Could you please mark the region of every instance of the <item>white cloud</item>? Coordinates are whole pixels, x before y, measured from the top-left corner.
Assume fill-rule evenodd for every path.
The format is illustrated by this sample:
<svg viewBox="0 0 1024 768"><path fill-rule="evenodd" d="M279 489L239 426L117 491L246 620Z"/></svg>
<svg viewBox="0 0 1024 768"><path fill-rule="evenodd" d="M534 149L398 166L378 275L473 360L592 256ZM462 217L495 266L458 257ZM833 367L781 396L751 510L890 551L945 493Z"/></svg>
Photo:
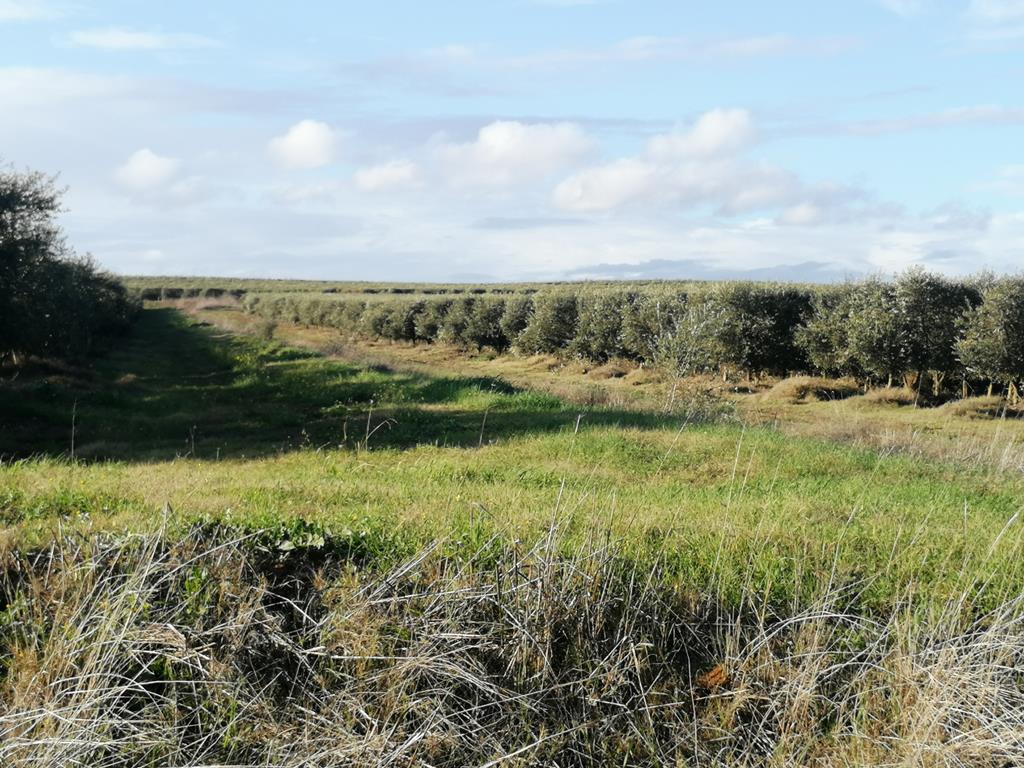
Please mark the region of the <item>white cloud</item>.
<svg viewBox="0 0 1024 768"><path fill-rule="evenodd" d="M59 9L38 0L0 0L0 22L19 21L33 21L57 18L62 15Z"/></svg>
<svg viewBox="0 0 1024 768"><path fill-rule="evenodd" d="M177 173L181 164L179 159L160 156L145 147L133 153L127 161L115 170L114 177L117 182L126 189L136 192L145 192L153 190L163 185L172 179Z"/></svg>
<svg viewBox="0 0 1024 768"><path fill-rule="evenodd" d="M334 160L338 136L335 131L324 122L307 119L295 124L283 135L271 139L268 145L269 154L279 166L288 169L309 169L321 167L329 164Z"/></svg>
<svg viewBox="0 0 1024 768"><path fill-rule="evenodd" d="M110 99L128 92L132 86L123 78L94 75L67 70L24 67L1 67L0 72L0 103L13 114L32 111L40 107L54 107L61 108L79 100Z"/></svg>
<svg viewBox="0 0 1024 768"><path fill-rule="evenodd" d="M76 45L107 50L145 50L149 51L169 49L218 47L219 42L205 36L190 34L165 34L148 32L119 27L110 27L99 29L79 30L71 33L69 40Z"/></svg>
<svg viewBox="0 0 1024 768"><path fill-rule="evenodd" d="M559 183L553 192L553 203L561 209L580 212L607 211L634 204L664 204L682 207L710 206L724 213L736 213L802 202L807 191L794 175L769 165L741 162L740 155L753 144L756 133L750 114L742 109L716 109L703 114L689 127L680 127L672 132L651 137L642 156L617 160L578 172Z"/></svg>
<svg viewBox="0 0 1024 768"><path fill-rule="evenodd" d="M676 129L673 133L656 136L650 140L647 153L656 160L666 160L696 157L710 157L738 152L753 143L755 139L755 129L750 113L743 109L715 109L701 115L690 129Z"/></svg>
<svg viewBox="0 0 1024 768"><path fill-rule="evenodd" d="M835 54L850 48L857 41L848 37L799 38L782 35L768 35L704 40L678 36L647 35L626 38L606 46L583 48L569 48L545 50L520 55L481 60L485 64L491 64L500 68L543 68L605 64L638 64L661 61L707 60L714 61L800 55L822 56Z"/></svg>
<svg viewBox="0 0 1024 768"><path fill-rule="evenodd" d="M787 131L794 134L856 135L863 136L883 135L950 126L971 125L1024 125L1024 108L990 104L955 107L935 111L900 117L840 122L830 122L813 125L793 126Z"/></svg>
<svg viewBox="0 0 1024 768"><path fill-rule="evenodd" d="M580 212L612 210L628 203L647 198L657 189L659 182L659 168L654 164L638 158L625 158L579 172L562 181L553 192L553 203L561 209Z"/></svg>
<svg viewBox="0 0 1024 768"><path fill-rule="evenodd" d="M834 184L807 184L792 172L765 162L754 162L743 155L755 142L756 130L748 111L733 109L716 109L702 115L690 126L652 137L641 155L616 160L583 170L571 175L556 186L552 195L552 203L560 209L582 213L610 211L632 207L645 210L658 206L709 211L715 214L732 216L762 211L779 211L777 222L784 224L810 225L846 215L845 210L856 204L861 215L878 215L883 209L866 207L863 193L856 189Z"/></svg>
<svg viewBox="0 0 1024 768"><path fill-rule="evenodd" d="M592 151L596 143L577 125L572 123L542 123L528 124L515 121L497 121L481 128L473 142L443 144L436 149L437 158L448 180L456 186L480 186L501 187L545 177L578 161Z"/></svg>
<svg viewBox="0 0 1024 768"><path fill-rule="evenodd" d="M355 184L364 191L382 191L414 188L421 184L419 168L415 163L405 160L395 160L361 169L355 173Z"/></svg>
<svg viewBox="0 0 1024 768"><path fill-rule="evenodd" d="M781 213L777 220L779 224L802 226L815 224L822 220L822 212L818 205L804 202L790 207Z"/></svg>
<svg viewBox="0 0 1024 768"><path fill-rule="evenodd" d="M303 184L289 184L277 187L269 191L267 197L276 204L300 207L333 206L337 204L341 186L337 181L326 181Z"/></svg>

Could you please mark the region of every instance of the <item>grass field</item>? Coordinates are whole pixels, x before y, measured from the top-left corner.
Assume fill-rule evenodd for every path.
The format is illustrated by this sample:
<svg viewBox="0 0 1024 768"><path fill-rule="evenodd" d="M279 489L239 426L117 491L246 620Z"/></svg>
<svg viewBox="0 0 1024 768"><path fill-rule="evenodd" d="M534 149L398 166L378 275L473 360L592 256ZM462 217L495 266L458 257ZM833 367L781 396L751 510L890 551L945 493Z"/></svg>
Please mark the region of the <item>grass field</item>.
<svg viewBox="0 0 1024 768"><path fill-rule="evenodd" d="M1024 478L1010 459L1018 425L972 414L853 403L787 403L622 377L609 380L528 360L455 357L441 349L344 346L300 328L277 328L273 340L222 329L247 329L246 318L214 308L187 315L166 307L147 309L129 340L89 368L39 367L6 384L0 407L0 494L5 570L2 607L7 744L0 756L17 766L92 754L96 764L176 763L169 756L274 764L403 764L595 764L614 758L621 764L1009 764L1019 755L1021 710L1014 661L1020 651ZM95 725L96 752L73 751L84 694L78 675L95 675L106 725ZM253 659L222 650L258 641L281 650ZM96 652L94 641L123 649L128 671ZM879 424L894 435L927 433L912 444L875 440ZM56 631L91 615L96 635ZM860 418L857 431L819 423ZM966 442L988 449L956 454L948 446ZM303 759L287 757L304 732Z"/></svg>
<svg viewBox="0 0 1024 768"><path fill-rule="evenodd" d="M626 541L675 560L697 590L707 578L736 583L753 575L787 600L803 578L813 582L836 562L841 583L863 582L865 599L892 601L911 588L946 596L969 580L994 574L1008 588L1017 584L1020 537L1014 526L992 551L994 538L1020 509L1024 478L980 465L968 468L743 425L727 410L679 399L669 414L637 406L581 406L495 378L444 376L373 369L197 324L169 309L147 310L132 340L83 376L42 376L25 382L5 405L4 453L23 457L4 467L0 489L9 540L44 537L57 519L94 527L148 527L168 505L185 519L198 518L257 528L297 519L333 530L365 529L405 551L448 531L462 536L471 520L509 535L539 535L553 518L571 529L608 528ZM70 461L73 423L76 461Z"/></svg>

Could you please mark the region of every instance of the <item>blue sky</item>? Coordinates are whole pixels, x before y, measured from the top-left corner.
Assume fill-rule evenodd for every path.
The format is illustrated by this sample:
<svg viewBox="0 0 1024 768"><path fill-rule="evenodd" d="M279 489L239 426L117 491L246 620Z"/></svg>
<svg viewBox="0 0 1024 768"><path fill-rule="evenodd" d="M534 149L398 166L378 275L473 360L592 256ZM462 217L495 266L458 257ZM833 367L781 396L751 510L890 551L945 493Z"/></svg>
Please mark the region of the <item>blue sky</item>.
<svg viewBox="0 0 1024 768"><path fill-rule="evenodd" d="M922 264L942 272L1018 271L1024 261L1024 0L848 0L833 2L648 2L644 0L518 0L348 3L180 2L176 4L0 0L0 158L11 165L58 173L69 189L64 222L72 244L121 273L412 280L766 276L825 280Z"/></svg>

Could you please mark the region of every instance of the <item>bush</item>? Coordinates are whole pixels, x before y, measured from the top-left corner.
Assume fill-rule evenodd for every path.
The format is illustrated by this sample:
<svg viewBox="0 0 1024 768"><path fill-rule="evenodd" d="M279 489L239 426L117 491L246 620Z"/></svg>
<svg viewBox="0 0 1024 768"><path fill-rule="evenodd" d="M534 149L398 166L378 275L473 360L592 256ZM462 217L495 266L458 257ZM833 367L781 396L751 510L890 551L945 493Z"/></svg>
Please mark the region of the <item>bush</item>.
<svg viewBox="0 0 1024 768"><path fill-rule="evenodd" d="M423 311L416 317L415 324L416 339L428 342L433 342L437 340L447 314L452 304L450 299L435 299L427 302Z"/></svg>
<svg viewBox="0 0 1024 768"><path fill-rule="evenodd" d="M938 394L943 380L948 373L957 371L958 365L955 348L959 322L962 315L980 303L980 293L973 287L952 282L942 277L930 274L921 269L912 269L903 273L897 280L894 287L894 300L905 370L916 374L919 390L923 374L928 371L933 381L933 393Z"/></svg>
<svg viewBox="0 0 1024 768"><path fill-rule="evenodd" d="M534 309L526 329L518 336L517 345L526 354L546 354L561 351L571 342L576 333L577 317L577 298L575 294L555 293L537 294L534 300Z"/></svg>
<svg viewBox="0 0 1024 768"><path fill-rule="evenodd" d="M468 347L471 342L467 339L466 331L470 324L470 319L476 298L471 297L464 297L452 301L438 334L438 341L460 347Z"/></svg>
<svg viewBox="0 0 1024 768"><path fill-rule="evenodd" d="M463 330L463 335L465 343L473 345L478 349L489 347L500 353L506 350L510 343L502 328L501 322L504 317L506 306L505 300L498 298L479 298L474 301L469 311L466 324Z"/></svg>
<svg viewBox="0 0 1024 768"><path fill-rule="evenodd" d="M985 290L980 304L969 309L962 318L960 334L955 346L957 356L970 376L988 381L990 391L995 383L1006 386L1013 404L1019 399L1020 391L1019 384L1024 378L1024 278L1009 278L994 282Z"/></svg>
<svg viewBox="0 0 1024 768"><path fill-rule="evenodd" d="M360 329L363 334L371 338L387 338L389 334L389 329L392 319L392 307L386 302L374 302L368 304L360 319Z"/></svg>
<svg viewBox="0 0 1024 768"><path fill-rule="evenodd" d="M571 353L584 359L600 363L624 354L623 335L623 310L628 300L626 294L619 292L602 293L582 293L577 301L578 313L575 335L569 347Z"/></svg>
<svg viewBox="0 0 1024 768"><path fill-rule="evenodd" d="M656 360L661 366L676 374L687 375L717 371L727 355L722 342L724 336L725 316L721 306L710 300L688 304L685 310L673 320L671 328L662 333L657 343Z"/></svg>
<svg viewBox="0 0 1024 768"><path fill-rule="evenodd" d="M647 285L633 289L589 285L577 289L494 288L481 293L473 287L387 288L388 298L367 305L362 299L313 297L302 293L245 295L243 307L271 320L330 326L376 338L447 343L466 348L490 347L500 353L513 346L527 354L569 354L597 364L616 358L659 365L676 374L745 372L748 376L812 374L830 377L852 377L863 383L914 386L916 399L929 376L935 397L951 378L997 383L1016 393L1024 377L1015 304L1024 280L1003 281L985 277L956 282L915 268L890 281L877 278L838 286L806 287L745 282L686 287ZM386 289L360 288L365 294Z"/></svg>
<svg viewBox="0 0 1024 768"><path fill-rule="evenodd" d="M664 333L675 325L678 318L685 312L687 304L687 294L680 292L676 293L654 294L634 291L627 294L627 299L622 308L622 341L623 355L631 359L643 362L654 362L658 356L659 341Z"/></svg>
<svg viewBox="0 0 1024 768"><path fill-rule="evenodd" d="M501 330L510 345L516 345L521 334L527 327L533 312L533 299L529 296L515 296L506 300L504 313L500 322Z"/></svg>
<svg viewBox="0 0 1024 768"><path fill-rule="evenodd" d="M807 369L807 362L803 351L797 343L795 333L812 306L809 293L797 288L742 283L717 286L708 299L719 308L720 324L717 329L721 336L718 341L723 357L720 363L754 375L766 373L782 375Z"/></svg>
<svg viewBox="0 0 1024 768"><path fill-rule="evenodd" d="M90 354L98 338L121 332L126 329L138 311L139 300L130 296L120 281L99 269L89 257L80 257L67 245L55 219L60 209L61 191L56 188L53 179L42 174L0 171L0 362L28 355L80 358Z"/></svg>
<svg viewBox="0 0 1024 768"><path fill-rule="evenodd" d="M850 350L848 332L849 319L852 308L852 294L855 289L851 284L821 290L812 298L809 316L805 324L796 329L794 339L803 351L810 367L827 376L859 376L862 372L856 364Z"/></svg>

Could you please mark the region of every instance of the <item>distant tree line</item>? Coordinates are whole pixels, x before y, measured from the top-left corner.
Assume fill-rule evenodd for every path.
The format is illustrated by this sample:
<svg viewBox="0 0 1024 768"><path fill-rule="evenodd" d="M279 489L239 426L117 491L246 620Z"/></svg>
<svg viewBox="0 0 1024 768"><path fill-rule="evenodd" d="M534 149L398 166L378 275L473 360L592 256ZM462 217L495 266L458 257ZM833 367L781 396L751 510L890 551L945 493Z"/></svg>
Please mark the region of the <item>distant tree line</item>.
<svg viewBox="0 0 1024 768"><path fill-rule="evenodd" d="M537 293L543 285L551 286L560 284L445 285L441 284L395 284L331 283L320 281L303 281L276 279L191 278L187 277L136 277L123 278L123 282L144 301L156 301L201 298L241 297L251 292L302 293L388 295L500 295Z"/></svg>
<svg viewBox="0 0 1024 768"><path fill-rule="evenodd" d="M20 173L0 168L0 364L32 355L68 358L82 357L92 350L98 338L125 330L137 310L137 303L116 278L99 270L90 258L77 256L66 241L56 221L60 206L61 193L52 178L38 173Z"/></svg>
<svg viewBox="0 0 1024 768"><path fill-rule="evenodd" d="M489 296L423 296L364 299L354 296L248 294L242 302L247 310L273 320L329 327L364 337L416 343L442 342L472 349L516 350L524 354L560 354L600 363L616 357L664 367L683 375L699 373L756 378L804 373L854 377L867 386L901 384L935 397L945 392L1000 388L1018 400L1024 380L1024 278L984 276L956 281L912 268L890 281L877 278L831 286L801 286L745 282L684 286L550 288L533 295Z"/></svg>

